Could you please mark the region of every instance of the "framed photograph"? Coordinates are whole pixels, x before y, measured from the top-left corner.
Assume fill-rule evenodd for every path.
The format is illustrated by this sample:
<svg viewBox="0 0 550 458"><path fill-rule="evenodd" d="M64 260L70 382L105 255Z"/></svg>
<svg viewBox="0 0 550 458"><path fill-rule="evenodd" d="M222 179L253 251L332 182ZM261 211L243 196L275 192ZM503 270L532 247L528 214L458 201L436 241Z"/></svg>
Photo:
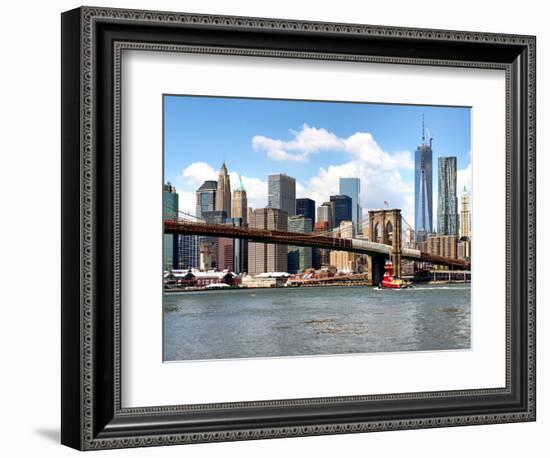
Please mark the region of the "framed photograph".
<svg viewBox="0 0 550 458"><path fill-rule="evenodd" d="M83 450L530 421L535 418L535 37L515 35L82 7L62 14L62 444Z"/></svg>

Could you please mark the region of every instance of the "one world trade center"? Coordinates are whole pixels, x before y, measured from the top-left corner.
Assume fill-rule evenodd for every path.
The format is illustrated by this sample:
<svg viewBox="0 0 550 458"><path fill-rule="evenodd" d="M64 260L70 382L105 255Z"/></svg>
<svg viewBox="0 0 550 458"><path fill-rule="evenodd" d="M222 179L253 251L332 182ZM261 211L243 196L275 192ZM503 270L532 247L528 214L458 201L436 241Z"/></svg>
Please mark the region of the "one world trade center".
<svg viewBox="0 0 550 458"><path fill-rule="evenodd" d="M432 167L432 138L429 139L429 143L426 143L424 128L424 122L423 120L422 131L422 144L416 149L415 156L415 230L417 243L427 239L427 235L433 231Z"/></svg>

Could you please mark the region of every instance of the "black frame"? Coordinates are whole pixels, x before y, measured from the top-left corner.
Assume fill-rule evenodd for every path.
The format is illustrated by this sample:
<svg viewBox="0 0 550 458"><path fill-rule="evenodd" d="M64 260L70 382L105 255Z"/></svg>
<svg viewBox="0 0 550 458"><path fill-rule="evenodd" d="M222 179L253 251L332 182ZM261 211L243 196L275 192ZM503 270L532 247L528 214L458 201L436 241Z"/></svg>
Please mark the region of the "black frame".
<svg viewBox="0 0 550 458"><path fill-rule="evenodd" d="M526 36L327 23L82 7L62 14L62 444L83 450L203 442L526 421L535 421L535 37ZM507 377L506 388L444 392L403 393L388 395L344 397L126 409L120 406L120 314L120 260L119 141L120 53L125 49L144 49L314 59L333 59L502 69L506 71L507 97Z"/></svg>

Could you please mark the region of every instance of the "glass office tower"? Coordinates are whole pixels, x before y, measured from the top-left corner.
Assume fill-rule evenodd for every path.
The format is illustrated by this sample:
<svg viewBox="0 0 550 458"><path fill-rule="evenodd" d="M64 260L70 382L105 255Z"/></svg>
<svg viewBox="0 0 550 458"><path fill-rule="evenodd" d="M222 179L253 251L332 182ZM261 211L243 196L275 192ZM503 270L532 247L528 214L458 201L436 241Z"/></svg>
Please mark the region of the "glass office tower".
<svg viewBox="0 0 550 458"><path fill-rule="evenodd" d="M346 195L350 197L352 201L352 211L351 220L354 225L356 234L362 233L362 210L360 206L360 178L339 178L339 195Z"/></svg>
<svg viewBox="0 0 550 458"><path fill-rule="evenodd" d="M432 139L430 138L428 143L425 142L425 137L423 132L422 143L416 150L415 155L415 223L416 239L418 242L425 241L429 233L433 232L433 211L432 170Z"/></svg>

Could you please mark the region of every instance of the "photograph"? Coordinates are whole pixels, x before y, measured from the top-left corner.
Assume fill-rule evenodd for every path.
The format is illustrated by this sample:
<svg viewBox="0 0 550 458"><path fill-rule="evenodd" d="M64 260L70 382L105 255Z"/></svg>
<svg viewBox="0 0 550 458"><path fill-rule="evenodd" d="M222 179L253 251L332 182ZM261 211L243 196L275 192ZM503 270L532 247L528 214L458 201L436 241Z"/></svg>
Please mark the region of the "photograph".
<svg viewBox="0 0 550 458"><path fill-rule="evenodd" d="M163 246L162 276L163 292L163 362L177 361L334 355L424 351L467 351L471 349L471 305L472 183L472 154L471 134L471 107L372 103L344 101L279 99L163 94L163 180L162 184Z"/></svg>
<svg viewBox="0 0 550 458"><path fill-rule="evenodd" d="M60 253L45 253L60 266L57 283L35 275L41 294L53 285L62 313L53 313L41 299L31 330L12 325L11 342L33 342L20 335L41 335L57 328L61 339L43 338L40 345L13 352L19 370L22 355L34 355L55 345L56 361L39 354L24 376L33 381L41 366L61 369L39 393L49 407L32 398L38 451L56 434L65 451L154 447L204 443L219 455L266 455L327 454L369 447L375 454L436 456L448 448L458 456L475 455L487 434L494 434L495 453L506 457L526 453L525 443L539 445L546 424L536 415L546 405L537 400L538 351L536 278L538 265L536 180L537 156L537 121L546 98L537 93L537 72L544 67L537 49L548 36L547 25L528 5L495 16L493 7L479 4L449 12L438 4L374 4L364 8L331 3L331 11L290 3L233 5L189 5L182 11L161 1L156 11L145 5L66 6L61 14L61 33L49 30L59 22L59 10L47 15L40 5L35 24L57 56L16 45L18 77L45 57L61 66L42 66L57 90L43 90L37 111L60 111L60 116L40 116L31 136L25 121L8 151L22 164L9 167L12 190L42 197L46 181L57 185L49 200L58 199L60 217L39 217L51 231ZM22 239L9 244L21 265L12 269L15 298L24 298L29 284L28 260L36 258L36 227L22 215L11 219ZM22 85L12 84L13 119L24 119L36 91L22 103ZM61 146L61 161L50 158L48 138ZM16 324L29 307L7 307L22 316L5 321ZM14 443L29 445L22 428ZM14 418L26 409L15 402ZM23 151L30 140L33 158Z"/></svg>

